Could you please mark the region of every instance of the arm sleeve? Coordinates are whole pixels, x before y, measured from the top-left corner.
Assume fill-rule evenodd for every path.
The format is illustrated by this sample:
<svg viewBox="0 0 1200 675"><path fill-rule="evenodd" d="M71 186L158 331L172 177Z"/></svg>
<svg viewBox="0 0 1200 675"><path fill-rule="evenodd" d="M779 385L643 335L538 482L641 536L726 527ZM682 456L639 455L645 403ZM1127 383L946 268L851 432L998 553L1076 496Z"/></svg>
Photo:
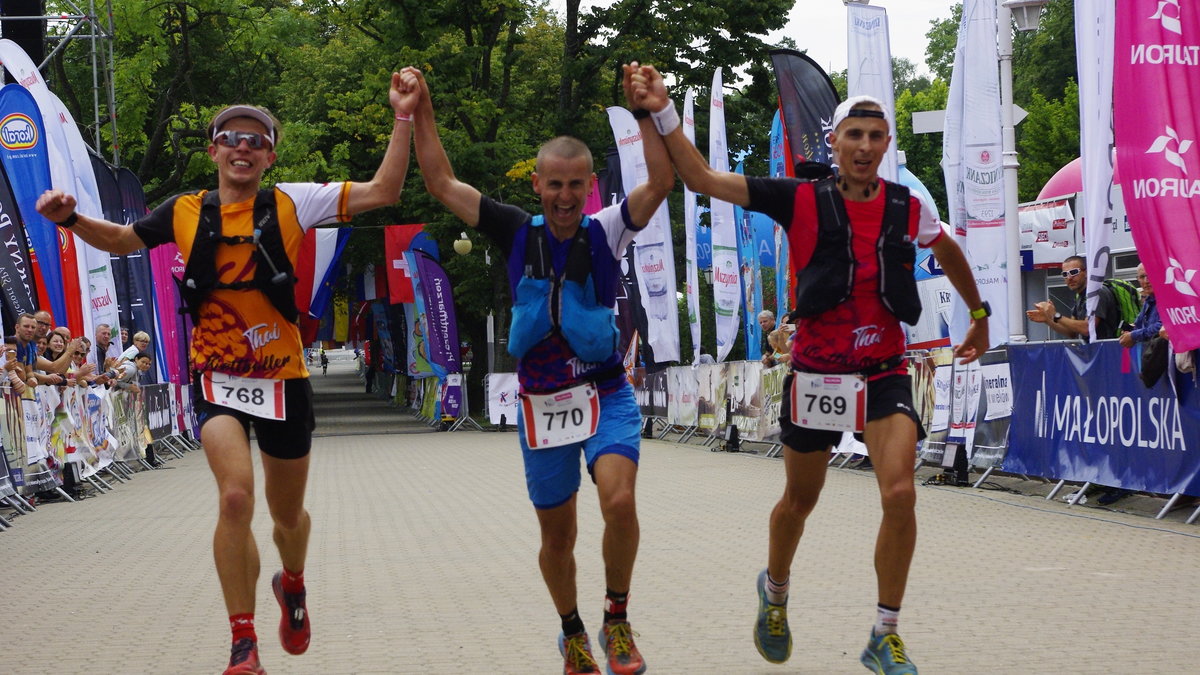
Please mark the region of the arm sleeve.
<svg viewBox="0 0 1200 675"><path fill-rule="evenodd" d="M139 219L132 224L135 233L146 245L148 249L153 248L161 244L174 242L174 207L179 195L176 195L163 202L148 214Z"/></svg>
<svg viewBox="0 0 1200 675"><path fill-rule="evenodd" d="M275 188L292 200L298 221L304 231L318 225L334 222L346 222L350 220L347 208L349 193L353 184L349 182L338 182L334 183L279 183Z"/></svg>
<svg viewBox="0 0 1200 675"><path fill-rule="evenodd" d="M504 255L508 256L511 250L515 233L519 228L531 218L530 214L518 207L501 203L490 198L485 195L481 196L477 229L492 240L500 249Z"/></svg>
<svg viewBox="0 0 1200 675"><path fill-rule="evenodd" d="M602 225L605 232L607 241L614 258L618 260L622 258L627 247L644 227L637 227L632 221L628 211L627 200L622 200L619 204L608 206L590 217Z"/></svg>
<svg viewBox="0 0 1200 675"><path fill-rule="evenodd" d="M796 189L803 182L794 178L767 178L746 176L746 180L749 197L748 209L765 214L781 225L785 231L790 228L794 218L795 196Z"/></svg>
<svg viewBox="0 0 1200 675"><path fill-rule="evenodd" d="M920 247L925 248L933 246L945 233L936 206L927 201L922 192L910 190L911 205L916 214L918 225L917 242Z"/></svg>

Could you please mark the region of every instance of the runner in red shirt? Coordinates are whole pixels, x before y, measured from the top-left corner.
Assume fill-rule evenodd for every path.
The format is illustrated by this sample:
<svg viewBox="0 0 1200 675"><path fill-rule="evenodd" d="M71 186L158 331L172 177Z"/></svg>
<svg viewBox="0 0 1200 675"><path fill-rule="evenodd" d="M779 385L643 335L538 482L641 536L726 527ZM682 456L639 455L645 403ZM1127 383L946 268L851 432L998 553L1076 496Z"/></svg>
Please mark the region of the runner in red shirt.
<svg viewBox="0 0 1200 675"><path fill-rule="evenodd" d="M781 663L790 657L792 641L785 613L791 565L806 522L823 488L829 450L843 433L830 427L855 421L851 412L857 388L866 392L864 439L875 468L884 513L874 554L879 593L876 622L860 661L871 670L886 675L917 673L895 629L916 541L914 469L918 435L923 435L912 403L911 384L903 363L905 343L899 320L887 307L881 293L878 245L889 186L877 174L891 139L886 108L871 97L855 97L841 104L835 113L830 138L836 163L842 168L830 196L843 202L848 217L854 266L848 295L839 304L799 320L792 355L793 373L785 382L782 423L787 485L771 516L768 566L758 577L759 606L755 630L755 645L766 660ZM678 172L691 190L770 215L787 229L797 274L817 248L818 216L814 182L790 178L764 179L713 170L679 129L678 117L659 73L645 65L634 77L634 104L650 110ZM977 359L988 347L987 316L991 311L982 303L965 257L952 238L944 236L933 210L909 196L907 241L931 248L948 277L975 317L955 355L967 362ZM805 407L804 401L847 404ZM800 406L792 411L793 381Z"/></svg>

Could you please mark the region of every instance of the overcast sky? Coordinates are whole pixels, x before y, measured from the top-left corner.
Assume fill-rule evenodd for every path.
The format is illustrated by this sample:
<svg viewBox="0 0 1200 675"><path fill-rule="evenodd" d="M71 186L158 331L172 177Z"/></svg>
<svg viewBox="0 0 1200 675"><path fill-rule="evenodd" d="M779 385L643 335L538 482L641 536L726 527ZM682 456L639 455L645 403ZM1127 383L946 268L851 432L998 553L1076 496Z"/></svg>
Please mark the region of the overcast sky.
<svg viewBox="0 0 1200 675"><path fill-rule="evenodd" d="M799 49L807 49L809 56L830 73L845 69L847 61L846 44L846 10L841 0L797 0L789 16L788 26L780 33L793 39ZM954 0L873 0L870 4L888 9L891 48L893 57L905 57L917 64L920 73L929 73L924 65L926 41L925 34L929 29L929 20L948 18ZM582 7L611 4L612 0L583 1ZM550 0L550 6L561 13L564 6L563 0Z"/></svg>

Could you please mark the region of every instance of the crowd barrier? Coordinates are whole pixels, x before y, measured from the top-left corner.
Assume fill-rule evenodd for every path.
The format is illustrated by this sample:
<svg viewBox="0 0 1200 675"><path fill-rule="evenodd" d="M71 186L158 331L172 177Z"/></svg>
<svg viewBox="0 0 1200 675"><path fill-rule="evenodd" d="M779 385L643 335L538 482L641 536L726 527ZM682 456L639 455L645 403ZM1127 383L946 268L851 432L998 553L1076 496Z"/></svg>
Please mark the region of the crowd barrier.
<svg viewBox="0 0 1200 675"><path fill-rule="evenodd" d="M69 387L39 386L17 395L7 384L0 388L4 410L0 420L0 502L22 514L37 509L27 497L36 493L54 492L70 502L76 500L64 490L64 472L80 481L86 481L102 494L113 487L104 477L119 483L128 481L138 466L149 471L159 465L145 453L149 446L163 450L155 455L182 457L183 453L196 448L190 386L159 384L142 386L138 394L98 387ZM0 528L10 524L0 517Z"/></svg>
<svg viewBox="0 0 1200 675"><path fill-rule="evenodd" d="M1139 378L1140 353L1111 340L1088 344L1058 341L1014 344L989 351L970 365L957 364L948 348L909 352L915 406L928 435L918 446L918 461L950 467L957 460L982 474L973 485L980 486L995 471L1058 482L1046 499L1052 499L1066 482L1082 483L1075 500L1094 485L1172 495L1157 517L1162 518L1183 495L1200 496L1200 405L1193 376L1172 373L1148 389ZM649 433L684 444L699 436L704 445L735 442L766 444L768 457L781 453L779 421L785 367L764 368L760 362L743 361L667 368L656 372L635 369L630 378ZM487 379L488 416L493 424L516 424L518 385L514 373L493 373ZM844 453L848 462L852 446L848 439L832 455L831 463ZM1187 522L1200 518L1199 507Z"/></svg>

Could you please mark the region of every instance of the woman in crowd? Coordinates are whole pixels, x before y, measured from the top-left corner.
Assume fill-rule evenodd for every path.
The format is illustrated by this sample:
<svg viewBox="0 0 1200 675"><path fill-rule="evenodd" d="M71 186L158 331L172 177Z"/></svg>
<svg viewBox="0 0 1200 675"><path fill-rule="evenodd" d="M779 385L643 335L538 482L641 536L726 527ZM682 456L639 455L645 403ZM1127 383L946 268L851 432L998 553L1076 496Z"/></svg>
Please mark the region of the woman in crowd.
<svg viewBox="0 0 1200 675"><path fill-rule="evenodd" d="M42 356L51 361L56 361L66 349L67 343L69 336L65 339L61 333L55 331L49 334L46 348L42 352Z"/></svg>

